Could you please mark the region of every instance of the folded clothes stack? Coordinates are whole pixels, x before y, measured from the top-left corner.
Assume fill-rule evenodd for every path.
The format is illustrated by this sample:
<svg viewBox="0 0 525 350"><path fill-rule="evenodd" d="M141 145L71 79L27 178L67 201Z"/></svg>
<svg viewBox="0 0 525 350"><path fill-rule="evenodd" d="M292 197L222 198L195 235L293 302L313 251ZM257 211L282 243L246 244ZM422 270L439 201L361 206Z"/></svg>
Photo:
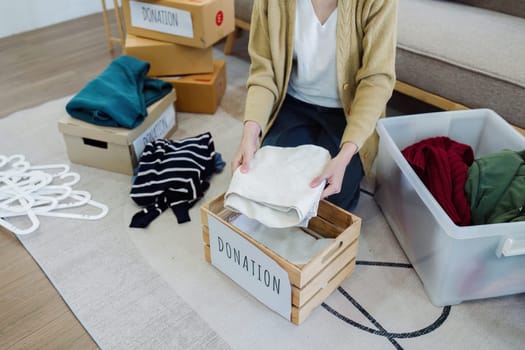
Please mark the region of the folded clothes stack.
<svg viewBox="0 0 525 350"><path fill-rule="evenodd" d="M147 107L165 96L173 90L171 84L155 78L148 78L149 63L133 57L124 55L118 57L98 76L92 80L67 103L66 110L72 117L97 125L132 129L140 125L147 115Z"/></svg>
<svg viewBox="0 0 525 350"><path fill-rule="evenodd" d="M329 152L324 148L313 145L304 145L296 147L286 147L264 146L255 154L248 172L243 173L238 169L234 172L231 182L225 196L225 207L254 219L269 227L279 228L297 226L307 226L309 219L317 214L318 203L325 184L313 188L309 185L313 179L320 174L331 158Z"/></svg>

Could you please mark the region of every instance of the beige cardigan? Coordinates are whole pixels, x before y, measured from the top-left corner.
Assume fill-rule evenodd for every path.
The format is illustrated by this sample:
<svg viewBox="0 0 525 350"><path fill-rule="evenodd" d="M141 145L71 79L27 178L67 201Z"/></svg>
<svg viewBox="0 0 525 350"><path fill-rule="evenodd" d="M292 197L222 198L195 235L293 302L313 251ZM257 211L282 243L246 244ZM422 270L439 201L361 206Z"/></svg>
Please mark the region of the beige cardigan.
<svg viewBox="0 0 525 350"><path fill-rule="evenodd" d="M377 120L384 115L386 104L391 96L395 82L395 59L397 24L397 0L339 0L337 22L337 51L336 55L338 91L346 115L347 125L344 131L341 143L350 142L357 144L366 175L373 182L372 165L377 152L378 138L375 128ZM255 0L253 7L249 44L249 52L251 60L250 73L247 83L248 89L244 119L257 122L263 131L263 138L271 126L284 100L292 68L294 24L296 0Z"/></svg>

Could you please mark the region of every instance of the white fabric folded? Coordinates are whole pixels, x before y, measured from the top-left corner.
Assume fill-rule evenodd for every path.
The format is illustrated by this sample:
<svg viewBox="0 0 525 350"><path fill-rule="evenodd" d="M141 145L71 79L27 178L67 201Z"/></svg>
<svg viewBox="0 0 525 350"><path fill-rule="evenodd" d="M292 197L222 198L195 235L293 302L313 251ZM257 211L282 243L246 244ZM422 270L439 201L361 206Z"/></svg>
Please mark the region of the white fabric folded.
<svg viewBox="0 0 525 350"><path fill-rule="evenodd" d="M267 227L255 220L249 218L244 215L240 215L231 221L232 224L268 248L294 264L305 264L315 257L334 240L330 238L321 238L317 239L305 232L300 228L296 227L282 228L271 228Z"/></svg>
<svg viewBox="0 0 525 350"><path fill-rule="evenodd" d="M279 228L297 226L307 226L309 219L317 214L317 210L321 194L324 188L324 182L313 189L310 185L311 181L322 172L324 168L331 158L329 152L324 148L313 145L303 145L296 147L287 147L265 146L258 150L250 164L250 169L245 173L241 173L239 167L234 173L228 189L225 195L225 207L233 211L241 213L260 222L266 226Z"/></svg>

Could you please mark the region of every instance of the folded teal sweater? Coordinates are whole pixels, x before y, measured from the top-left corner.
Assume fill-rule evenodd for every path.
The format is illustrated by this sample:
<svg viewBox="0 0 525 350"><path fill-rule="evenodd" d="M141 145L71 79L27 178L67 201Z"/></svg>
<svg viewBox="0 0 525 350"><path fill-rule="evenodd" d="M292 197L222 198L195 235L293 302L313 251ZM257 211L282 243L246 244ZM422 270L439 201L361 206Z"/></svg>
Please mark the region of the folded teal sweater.
<svg viewBox="0 0 525 350"><path fill-rule="evenodd" d="M147 117L147 106L159 100L172 90L172 85L162 80L146 77L149 70L149 63L130 56L123 55L116 58L110 64L101 74L91 81L76 95L66 104L66 111L73 117L96 125L118 127L123 127L131 129L136 127Z"/></svg>

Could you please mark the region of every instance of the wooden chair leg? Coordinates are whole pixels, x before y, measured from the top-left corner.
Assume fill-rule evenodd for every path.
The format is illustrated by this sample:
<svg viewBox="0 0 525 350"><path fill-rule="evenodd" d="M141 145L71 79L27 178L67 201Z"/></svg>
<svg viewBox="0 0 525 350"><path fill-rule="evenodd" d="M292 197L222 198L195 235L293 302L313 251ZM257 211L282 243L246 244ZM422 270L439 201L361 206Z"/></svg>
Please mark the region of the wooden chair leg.
<svg viewBox="0 0 525 350"><path fill-rule="evenodd" d="M114 48L113 43L117 43L123 46L125 39L125 34L123 22L121 18L120 7L118 0L113 0L114 9L116 18L119 35L118 37L113 37L111 33L111 27L109 19L108 12L106 4L106 0L101 0L103 17L105 30L107 39L109 52L113 54L114 52Z"/></svg>
<svg viewBox="0 0 525 350"><path fill-rule="evenodd" d="M118 0L113 0L115 12L120 38L120 44L124 46L125 39L124 26L121 17L120 6Z"/></svg>
<svg viewBox="0 0 525 350"><path fill-rule="evenodd" d="M235 41L238 34L238 28L235 28L233 32L232 32L227 36L224 48L224 54L226 55L230 55Z"/></svg>
<svg viewBox="0 0 525 350"><path fill-rule="evenodd" d="M101 0L102 7L102 11L104 23L108 46L108 49L112 54L113 50L113 44L111 38L111 34L110 27L105 0Z"/></svg>

